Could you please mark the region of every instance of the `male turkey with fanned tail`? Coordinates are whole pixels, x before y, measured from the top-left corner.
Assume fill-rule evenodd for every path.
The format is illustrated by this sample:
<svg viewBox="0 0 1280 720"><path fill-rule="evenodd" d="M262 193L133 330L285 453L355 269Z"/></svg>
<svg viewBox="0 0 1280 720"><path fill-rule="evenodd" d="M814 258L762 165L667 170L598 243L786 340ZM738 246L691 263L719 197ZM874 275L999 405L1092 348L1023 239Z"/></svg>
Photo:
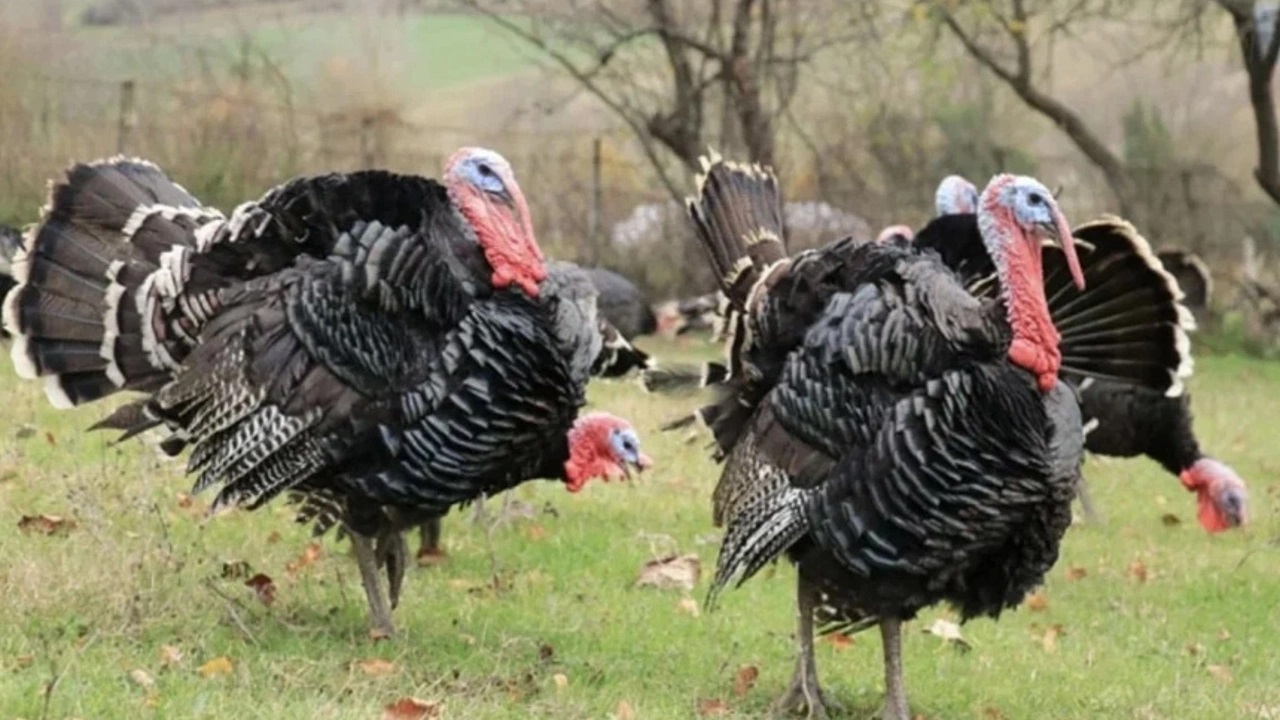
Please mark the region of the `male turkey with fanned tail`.
<svg viewBox="0 0 1280 720"><path fill-rule="evenodd" d="M853 631L879 624L884 644L886 690L884 720L909 720L901 663L901 625L923 608L946 600L966 618L999 615L1039 584L1058 556L1082 459L1083 427L1071 388L1058 381L1058 335L1049 319L1039 272L1042 239L1071 237L1049 191L1032 178L998 175L982 195L984 238L999 262L1004 291L998 300L978 300L934 254L892 244L856 243L850 238L788 258L783 243L779 192L771 171L712 160L688 209L727 299L727 374L718 401L703 409L725 466L713 498L715 522L726 527L710 598L734 581L741 583L784 554L798 566L798 655L793 682L778 704L823 717L826 703L818 684L813 649L814 615L830 628Z"/></svg>
<svg viewBox="0 0 1280 720"><path fill-rule="evenodd" d="M1069 281L1065 260L1059 248L1045 248L1044 273L1050 313L1062 336L1062 377L1078 391L1087 428L1086 449L1096 454L1121 457L1148 456L1180 480L1187 490L1196 493L1199 523L1207 532L1219 532L1247 522L1247 491L1245 483L1230 466L1203 453L1194 432L1191 399L1183 384L1193 368L1188 332L1195 329L1194 317L1184 305L1181 287L1133 225L1116 216L1104 216L1074 229L1087 289L1079 292ZM941 181L935 196L936 218L914 235L915 246L937 250L977 294L994 295L998 287L992 262L981 239L974 208L975 186L963 177L952 175ZM1087 519L1099 520L1084 485L1080 495Z"/></svg>
<svg viewBox="0 0 1280 720"><path fill-rule="evenodd" d="M188 470L199 473L195 490L219 486L213 507L256 508L285 491L302 501L301 516L322 531L338 521L351 533L375 632L390 634L407 552L401 530L466 501L536 478L557 478L574 492L590 479L621 476L649 464L629 423L605 413L579 414L602 343L591 283L574 266L544 263L526 203L506 160L488 149L464 148L448 159L443 182L379 171L297 178L227 216L200 203L150 162L120 158L75 166L52 189L50 204L15 264L16 288L6 297L3 320L14 337L12 359L21 377L44 378L47 396L56 407L79 405L125 389L146 393L94 426L124 430L124 438L161 425L171 433L161 446L172 455L191 445ZM390 582L390 604L378 578L383 566Z"/></svg>

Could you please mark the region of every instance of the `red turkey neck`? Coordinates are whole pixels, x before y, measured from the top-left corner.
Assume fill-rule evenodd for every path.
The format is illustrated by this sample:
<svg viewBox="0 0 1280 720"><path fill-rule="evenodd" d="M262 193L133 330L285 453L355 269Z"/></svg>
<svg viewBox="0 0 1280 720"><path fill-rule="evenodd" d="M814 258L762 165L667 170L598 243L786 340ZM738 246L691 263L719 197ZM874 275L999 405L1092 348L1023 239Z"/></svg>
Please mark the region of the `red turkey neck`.
<svg viewBox="0 0 1280 720"><path fill-rule="evenodd" d="M1030 237L1018 227L1010 211L1001 206L983 208L979 221L990 252L996 264L1012 335L1008 356L1010 361L1035 375L1040 391L1047 392L1056 384L1061 362L1059 345L1060 337L1050 315L1045 294L1041 245L1036 238Z"/></svg>
<svg viewBox="0 0 1280 720"><path fill-rule="evenodd" d="M515 284L530 297L539 297L538 283L545 279L547 274L540 248L533 236L530 215L525 201L518 188L511 188L512 206L497 202L484 193L468 186L459 187L450 185L449 196L472 229L492 270L491 282L497 290Z"/></svg>

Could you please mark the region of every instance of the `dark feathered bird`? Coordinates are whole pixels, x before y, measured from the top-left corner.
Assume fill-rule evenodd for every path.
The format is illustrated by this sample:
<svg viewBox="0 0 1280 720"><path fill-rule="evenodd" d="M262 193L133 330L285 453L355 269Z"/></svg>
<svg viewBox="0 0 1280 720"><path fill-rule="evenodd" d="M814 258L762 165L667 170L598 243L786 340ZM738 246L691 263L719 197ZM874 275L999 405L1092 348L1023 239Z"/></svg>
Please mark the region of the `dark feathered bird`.
<svg viewBox="0 0 1280 720"><path fill-rule="evenodd" d="M657 318L641 290L627 278L617 272L599 267L583 268L599 294L598 303L600 313L624 336L629 339L654 333L657 329Z"/></svg>
<svg viewBox="0 0 1280 720"><path fill-rule="evenodd" d="M1060 355L1038 271L1042 237L1069 237L1066 224L1047 189L1031 178L998 175L984 193L983 229L987 244L999 257L1005 292L997 299L976 299L936 255L892 244L858 243L848 239L788 259L784 252L776 181L770 171L711 161L689 210L728 301L728 374L718 401L705 411L725 467L714 494L714 520L727 528L711 593L746 579L783 553L797 564L800 652L792 684L780 704L824 714L811 642L815 610L829 627L856 630L879 624L885 645L886 720L909 718L901 671L900 624L928 605L947 600L965 617L994 616L1020 602L1057 559L1059 540L1066 531L1083 449L1082 423L1072 391L1057 379Z"/></svg>
<svg viewBox="0 0 1280 720"><path fill-rule="evenodd" d="M1086 450L1102 455L1123 457L1148 456L1181 480L1182 484L1197 495L1198 517L1204 530L1216 532L1240 525L1247 521L1247 490L1244 482L1228 465L1203 454L1193 430L1191 399L1182 384L1193 368L1188 333L1196 324L1185 306L1180 284L1132 224L1113 216L1104 216L1073 230L1081 245L1081 259L1088 287L1080 292L1068 282L1064 259L1058 249L1045 249L1044 272L1050 312L1062 335L1063 378L1077 388L1088 431ZM976 190L962 178L951 176L939 186L936 219L915 235L915 245L936 249L948 264L982 292L994 293L991 258L984 246L968 198ZM1087 517L1097 520L1097 513L1081 488ZM1155 353L1148 341L1156 341L1163 350ZM1200 276L1184 267L1194 283Z"/></svg>
<svg viewBox="0 0 1280 720"><path fill-rule="evenodd" d="M385 564L395 605L406 556L401 530L453 506L534 478L555 478L575 492L590 478L624 474L628 467L648 464L627 422L599 412L579 416L589 374L603 347L592 285L574 266L544 263L524 199L507 162L493 151L467 147L449 158L443 182L379 171L299 178L237 208L229 217L201 204L151 163L120 158L72 167L52 189L52 198L29 247L14 264L18 286L6 297L3 320L15 336L11 356L21 377L44 379L48 397L57 408L81 404L127 389L146 393L94 426L125 430L124 438L158 425L171 431L162 447L172 455L190 445L189 471L199 473L195 489L220 488L212 507L239 506L253 510L285 491L302 502L301 520L314 521L319 532L339 521L352 535L373 622L382 632L392 632L390 610L377 575Z"/></svg>

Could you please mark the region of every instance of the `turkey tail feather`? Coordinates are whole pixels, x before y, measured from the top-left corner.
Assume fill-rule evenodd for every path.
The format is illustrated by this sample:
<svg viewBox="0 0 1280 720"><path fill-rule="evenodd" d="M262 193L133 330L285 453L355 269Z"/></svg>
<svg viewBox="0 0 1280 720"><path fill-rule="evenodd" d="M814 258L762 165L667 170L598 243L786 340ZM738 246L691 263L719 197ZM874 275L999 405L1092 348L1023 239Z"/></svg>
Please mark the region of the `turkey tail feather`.
<svg viewBox="0 0 1280 720"><path fill-rule="evenodd" d="M163 305L182 301L182 311L196 315L208 312L209 297L180 297L189 276L188 257L205 225L223 220L221 212L205 207L150 162L118 157L70 167L62 181L53 185L42 219L12 263L16 285L6 296L3 307L3 325L15 338L10 353L19 376L30 379L44 376L49 400L62 409L97 399L121 389L154 390L176 368L172 344L192 339L181 324L161 329Z"/></svg>
<svg viewBox="0 0 1280 720"><path fill-rule="evenodd" d="M1175 249L1161 250L1157 255L1165 269L1176 279L1185 296L1184 301L1190 308L1203 309L1208 307L1212 299L1213 281L1207 265L1193 252Z"/></svg>
<svg viewBox="0 0 1280 720"><path fill-rule="evenodd" d="M1173 397L1182 393L1184 379L1191 375L1193 367L1188 332L1196 327L1192 315L1182 303L1183 296L1175 279L1164 268L1150 246L1129 222L1108 215L1072 231L1082 243L1081 257L1087 288L1079 292L1072 284L1063 252L1057 247L1045 247L1045 289L1051 315L1061 335L1062 369L1064 373L1129 383L1151 388Z"/></svg>
<svg viewBox="0 0 1280 720"><path fill-rule="evenodd" d="M686 201L688 212L694 224L697 236L712 264L721 288L735 307L746 310L753 289L774 264L786 258L781 198L776 177L770 169L757 165L744 165L724 160L715 152L709 157L700 158L705 172L698 176L698 195Z"/></svg>

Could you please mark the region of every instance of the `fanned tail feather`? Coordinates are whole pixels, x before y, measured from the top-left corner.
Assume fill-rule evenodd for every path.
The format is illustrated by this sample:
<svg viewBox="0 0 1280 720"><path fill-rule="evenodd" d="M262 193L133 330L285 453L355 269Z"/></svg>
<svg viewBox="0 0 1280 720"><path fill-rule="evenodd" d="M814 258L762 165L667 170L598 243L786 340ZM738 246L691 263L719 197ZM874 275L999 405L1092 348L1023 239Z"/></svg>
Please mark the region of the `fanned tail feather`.
<svg viewBox="0 0 1280 720"><path fill-rule="evenodd" d="M808 521L806 516L803 491L790 487L782 494L766 496L734 516L722 542L716 570L705 604L708 609L713 609L722 591L731 583L736 587L740 586L766 565L777 558L808 532Z"/></svg>
<svg viewBox="0 0 1280 720"><path fill-rule="evenodd" d="M1195 253L1177 249L1165 249L1156 254L1165 269L1175 278L1184 295L1184 303L1193 310L1203 310L1208 308L1212 300L1213 280L1207 265Z"/></svg>
<svg viewBox="0 0 1280 720"><path fill-rule="evenodd" d="M162 385L177 366L177 356L193 342L197 324L212 311L210 295L184 292L191 275L188 259L200 233L223 220L222 214L201 204L154 165L145 161L119 157L70 167L64 179L51 187L49 204L12 265L17 286L4 298L3 325L15 338L10 352L18 375L30 379L45 377L46 393L54 406L64 408L94 400L122 389L152 391ZM161 316L167 312L181 316L175 323Z"/></svg>
<svg viewBox="0 0 1280 720"><path fill-rule="evenodd" d="M1079 249L1087 288L1082 293L1073 286L1061 248L1045 247L1045 289L1051 314L1061 336L1062 370L1065 374L1124 382L1154 389L1172 397L1179 395L1193 368L1188 331L1195 328L1194 318L1182 303L1182 294L1175 279L1165 270L1148 243L1130 223L1113 216L1105 216L1072 231L1083 244Z"/></svg>

